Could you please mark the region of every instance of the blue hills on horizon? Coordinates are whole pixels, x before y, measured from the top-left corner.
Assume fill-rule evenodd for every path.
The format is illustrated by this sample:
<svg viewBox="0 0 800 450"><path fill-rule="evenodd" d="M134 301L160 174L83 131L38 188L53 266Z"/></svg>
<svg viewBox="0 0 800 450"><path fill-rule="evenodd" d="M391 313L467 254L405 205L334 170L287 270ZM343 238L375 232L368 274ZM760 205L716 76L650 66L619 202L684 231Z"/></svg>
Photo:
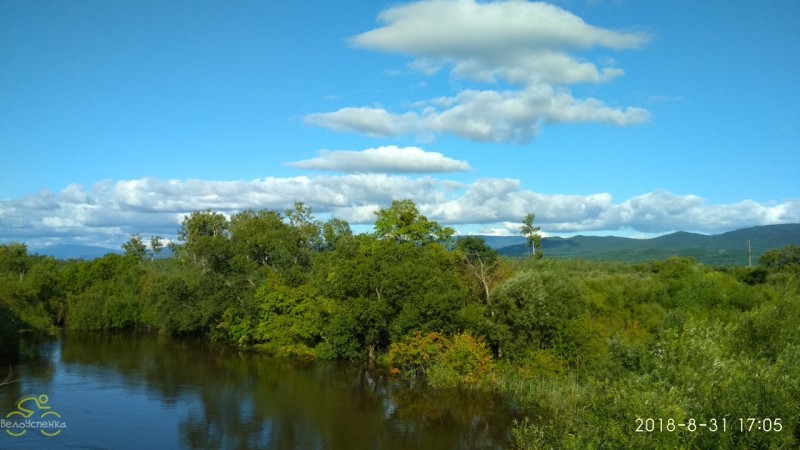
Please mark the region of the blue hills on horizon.
<svg viewBox="0 0 800 450"><path fill-rule="evenodd" d="M66 260L71 259L78 259L89 260L103 257L107 254L123 254L123 249L110 249L105 247L74 244L60 244L46 247L29 249L29 254L37 254L45 256L50 256L56 259ZM155 259L161 259L169 257L172 253L166 246Z"/></svg>
<svg viewBox="0 0 800 450"><path fill-rule="evenodd" d="M800 245L800 224L780 224L745 228L714 235L706 235L681 231L649 239L642 239L608 236L576 236L568 238L554 237L543 238L542 246L545 257L627 262L632 263L666 259L672 256L693 257L697 262L709 265L730 266L747 266L749 262L749 252L752 251L752 263L757 264L760 256L772 249L782 248L792 245ZM530 249L522 237L510 236L507 245L502 245L502 240L486 241L503 256L519 257L530 254Z"/></svg>
<svg viewBox="0 0 800 450"><path fill-rule="evenodd" d="M545 257L630 262L641 262L665 259L671 256L694 257L698 262L710 265L748 266L748 240L752 251L752 261L756 265L759 257L769 250L794 245L800 246L800 224L781 224L751 227L714 235L706 235L681 231L650 239L643 239L608 236L545 237L542 241ZM110 253L122 254L122 250L75 244L63 244L48 247L29 249L29 253L49 256L59 259L95 259ZM530 250L523 236L479 236L485 239L486 243L504 256L521 257L529 254ZM172 253L166 248L158 255L159 259L169 257Z"/></svg>

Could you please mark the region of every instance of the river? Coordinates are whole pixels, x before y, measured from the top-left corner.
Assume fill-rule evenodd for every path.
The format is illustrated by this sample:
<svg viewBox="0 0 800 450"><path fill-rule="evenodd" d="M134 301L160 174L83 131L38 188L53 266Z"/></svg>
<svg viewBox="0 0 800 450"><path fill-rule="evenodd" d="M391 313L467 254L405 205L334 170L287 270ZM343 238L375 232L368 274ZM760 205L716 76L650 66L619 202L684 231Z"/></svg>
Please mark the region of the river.
<svg viewBox="0 0 800 450"><path fill-rule="evenodd" d="M95 449L348 449L436 449L507 448L512 417L508 407L492 396L410 387L380 371L366 370L362 365L324 362L302 363L265 357L194 339L175 339L150 335L96 335L66 335L57 340L24 344L20 361L0 364L0 382L10 370L13 382L0 388L0 448Z"/></svg>

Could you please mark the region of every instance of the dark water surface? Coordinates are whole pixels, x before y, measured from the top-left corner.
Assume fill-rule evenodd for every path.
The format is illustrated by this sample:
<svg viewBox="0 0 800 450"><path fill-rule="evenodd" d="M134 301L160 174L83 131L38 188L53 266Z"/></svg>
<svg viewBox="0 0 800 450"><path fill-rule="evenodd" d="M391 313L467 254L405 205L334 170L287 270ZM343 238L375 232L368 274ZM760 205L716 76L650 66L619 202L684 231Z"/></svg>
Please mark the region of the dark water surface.
<svg viewBox="0 0 800 450"><path fill-rule="evenodd" d="M8 422L29 414L30 421L48 421L67 428L28 429L21 437L10 436L8 428L0 429L0 448L93 449L218 449L413 449L506 448L512 418L507 408L496 398L458 392L411 388L387 378L382 371L369 371L358 365L319 362L303 364L263 357L209 344L202 340L177 340L156 336L128 335L68 335L59 340L27 345L21 362L0 365L0 382L11 368L15 382L0 388L0 417ZM40 409L31 398L23 404L24 410L11 415L21 398L48 396ZM50 438L41 431L52 433L62 431Z"/></svg>

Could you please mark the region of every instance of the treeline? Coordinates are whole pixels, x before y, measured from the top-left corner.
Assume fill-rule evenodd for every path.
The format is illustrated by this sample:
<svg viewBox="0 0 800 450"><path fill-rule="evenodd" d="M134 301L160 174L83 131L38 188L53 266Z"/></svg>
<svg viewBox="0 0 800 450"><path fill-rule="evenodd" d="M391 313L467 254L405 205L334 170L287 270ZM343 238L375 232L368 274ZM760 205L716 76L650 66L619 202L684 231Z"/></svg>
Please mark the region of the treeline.
<svg viewBox="0 0 800 450"><path fill-rule="evenodd" d="M0 334L3 353L13 353L20 332L64 329L78 331L150 330L173 335L201 334L220 341L281 356L378 362L409 382L425 382L439 388L490 390L504 395L528 417L514 426L514 444L521 448L713 448L798 447L800 435L800 247L770 250L755 268L709 268L684 257L637 265L555 260L538 257L504 261L478 237L453 238L453 230L426 219L409 199L378 211L374 233L354 235L346 222L334 219L322 223L300 202L290 211L243 211L229 218L212 211L196 211L183 221L172 258L154 259L138 235L123 245L125 255L110 254L92 261L60 261L28 254L23 244L0 246ZM637 418L669 424L715 420L726 431L671 429L637 431ZM770 431L740 431L740 419L770 419Z"/></svg>

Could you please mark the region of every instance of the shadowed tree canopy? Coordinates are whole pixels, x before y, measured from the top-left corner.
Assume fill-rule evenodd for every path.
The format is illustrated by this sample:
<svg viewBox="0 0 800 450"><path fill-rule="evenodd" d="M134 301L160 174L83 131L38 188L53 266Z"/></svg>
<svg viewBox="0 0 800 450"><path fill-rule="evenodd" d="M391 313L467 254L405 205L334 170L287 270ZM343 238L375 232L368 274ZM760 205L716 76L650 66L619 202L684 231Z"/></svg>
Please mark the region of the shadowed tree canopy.
<svg viewBox="0 0 800 450"><path fill-rule="evenodd" d="M484 299L487 303L491 303L490 292L490 281L499 261L499 255L495 250L488 246L483 238L478 236L468 236L457 239L456 248L459 251L468 270L480 284L484 294Z"/></svg>

